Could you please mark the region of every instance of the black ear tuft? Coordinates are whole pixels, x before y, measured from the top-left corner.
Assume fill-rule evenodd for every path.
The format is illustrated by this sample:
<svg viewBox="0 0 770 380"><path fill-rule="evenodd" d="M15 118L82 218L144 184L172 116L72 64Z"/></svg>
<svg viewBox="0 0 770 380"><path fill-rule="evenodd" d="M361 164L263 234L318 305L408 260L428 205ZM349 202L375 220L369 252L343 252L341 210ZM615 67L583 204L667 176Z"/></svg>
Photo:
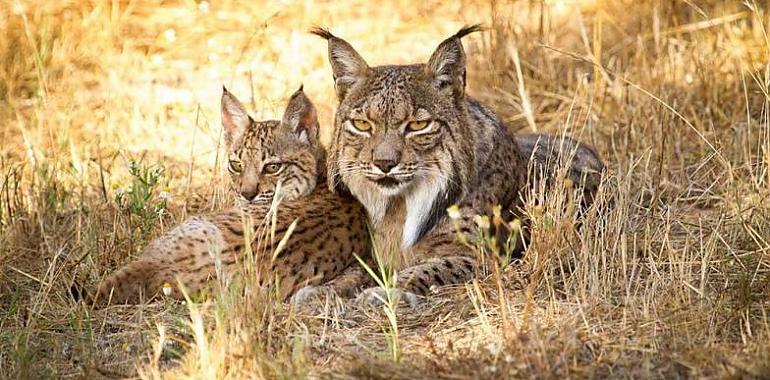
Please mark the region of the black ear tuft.
<svg viewBox="0 0 770 380"><path fill-rule="evenodd" d="M308 31L312 34L316 35L325 39L328 40L332 39L337 37L332 34L328 29L322 27L316 26L312 28Z"/></svg>
<svg viewBox="0 0 770 380"><path fill-rule="evenodd" d="M474 24L472 25L467 25L461 28L453 37L456 38L460 39L469 34L486 30L481 24Z"/></svg>
<svg viewBox="0 0 770 380"><path fill-rule="evenodd" d="M326 29L319 27L314 27L309 32L313 34L328 40L328 54L332 69L335 82L335 87L339 100L343 100L349 89L365 76L369 68L368 64L348 42L335 36Z"/></svg>
<svg viewBox="0 0 770 380"><path fill-rule="evenodd" d="M435 88L441 92L460 96L464 94L465 81L466 75L466 59L463 47L461 42L461 38L469 34L483 30L483 27L479 24L462 27L457 33L443 41L433 53L426 66L426 72L433 82Z"/></svg>

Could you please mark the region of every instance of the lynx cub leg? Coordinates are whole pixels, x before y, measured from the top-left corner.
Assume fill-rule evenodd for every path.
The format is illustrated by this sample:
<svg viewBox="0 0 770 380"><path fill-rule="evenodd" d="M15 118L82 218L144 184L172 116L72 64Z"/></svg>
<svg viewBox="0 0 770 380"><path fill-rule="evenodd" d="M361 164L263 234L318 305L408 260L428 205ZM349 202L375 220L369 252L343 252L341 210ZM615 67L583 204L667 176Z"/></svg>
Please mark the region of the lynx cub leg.
<svg viewBox="0 0 770 380"><path fill-rule="evenodd" d="M327 296L338 296L346 298L352 297L355 293L372 282L372 280L369 275L357 262L354 262L340 275L322 285L309 285L302 288L292 296L292 302L298 306L303 306L308 304L315 300L323 298Z"/></svg>

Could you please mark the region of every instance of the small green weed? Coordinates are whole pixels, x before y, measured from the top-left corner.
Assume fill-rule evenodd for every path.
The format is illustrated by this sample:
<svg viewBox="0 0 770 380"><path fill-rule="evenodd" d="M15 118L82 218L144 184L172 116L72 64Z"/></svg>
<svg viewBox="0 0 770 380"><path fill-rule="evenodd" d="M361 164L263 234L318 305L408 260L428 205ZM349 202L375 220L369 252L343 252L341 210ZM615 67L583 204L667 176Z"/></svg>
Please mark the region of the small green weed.
<svg viewBox="0 0 770 380"><path fill-rule="evenodd" d="M115 201L118 207L128 218L129 226L133 232L138 231L140 236L133 236L144 240L155 225L167 211L167 203L170 196L169 187L161 187L161 181L165 173L165 168L161 164L147 165L131 160L128 165L130 176L130 183L124 187L114 185Z"/></svg>

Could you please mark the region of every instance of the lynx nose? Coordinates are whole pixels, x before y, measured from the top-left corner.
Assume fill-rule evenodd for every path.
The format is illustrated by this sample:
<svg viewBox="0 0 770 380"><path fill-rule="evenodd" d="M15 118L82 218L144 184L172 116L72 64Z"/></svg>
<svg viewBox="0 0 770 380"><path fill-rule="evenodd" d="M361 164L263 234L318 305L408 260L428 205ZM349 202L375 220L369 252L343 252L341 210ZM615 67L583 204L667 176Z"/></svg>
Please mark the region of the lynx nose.
<svg viewBox="0 0 770 380"><path fill-rule="evenodd" d="M395 160L389 160L385 159L387 160L374 160L374 165L380 169L384 174L387 174L399 163Z"/></svg>
<svg viewBox="0 0 770 380"><path fill-rule="evenodd" d="M241 196L247 200L248 201L249 201L253 200L256 196L257 194L257 190L255 189L251 189L253 190L249 190L241 191Z"/></svg>
<svg viewBox="0 0 770 380"><path fill-rule="evenodd" d="M385 174L387 174L396 166L397 166L401 159L401 146L397 136L386 135L382 141L372 149L372 163Z"/></svg>

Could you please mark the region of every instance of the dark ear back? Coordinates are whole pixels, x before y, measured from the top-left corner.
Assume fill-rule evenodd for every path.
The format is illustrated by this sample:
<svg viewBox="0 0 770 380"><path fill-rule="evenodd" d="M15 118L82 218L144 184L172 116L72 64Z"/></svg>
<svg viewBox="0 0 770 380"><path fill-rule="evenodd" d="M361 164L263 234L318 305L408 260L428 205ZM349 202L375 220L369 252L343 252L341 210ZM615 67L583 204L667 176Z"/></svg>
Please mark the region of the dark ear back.
<svg viewBox="0 0 770 380"><path fill-rule="evenodd" d="M461 38L471 33L482 30L482 26L478 25L465 26L454 35L443 41L434 52L426 65L426 73L433 83L437 90L443 93L458 95L464 94L466 71L466 59L463 47L461 42Z"/></svg>
<svg viewBox="0 0 770 380"><path fill-rule="evenodd" d="M316 109L303 90L302 85L290 98L282 119L282 126L289 129L314 146L318 143L319 125Z"/></svg>
<svg viewBox="0 0 770 380"><path fill-rule="evenodd" d="M221 115L224 132L225 142L230 146L239 140L243 135L246 130L251 124L252 120L243 106L237 98L233 95L223 86L223 92L221 102Z"/></svg>
<svg viewBox="0 0 770 380"><path fill-rule="evenodd" d="M335 36L327 30L322 28L314 28L310 32L327 40L329 60L331 64L335 83L335 88L339 100L342 101L350 88L357 82L365 77L369 67L365 61L349 43L342 39Z"/></svg>

